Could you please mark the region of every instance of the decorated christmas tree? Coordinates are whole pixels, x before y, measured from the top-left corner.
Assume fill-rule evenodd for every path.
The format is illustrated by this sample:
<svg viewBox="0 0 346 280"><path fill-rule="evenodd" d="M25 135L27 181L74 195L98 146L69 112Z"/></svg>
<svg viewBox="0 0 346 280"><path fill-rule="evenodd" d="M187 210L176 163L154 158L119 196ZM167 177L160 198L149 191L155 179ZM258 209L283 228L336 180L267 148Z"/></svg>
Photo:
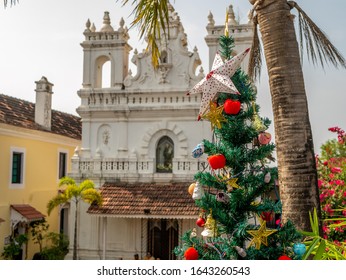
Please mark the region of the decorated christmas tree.
<svg viewBox="0 0 346 280"><path fill-rule="evenodd" d="M273 166L274 161L273 154L275 147L271 140L271 135L266 131L270 124L270 120L259 116L259 107L256 101L256 90L246 74L239 67L241 62L248 52L247 50L231 58L231 54L234 46L233 37L221 36L220 41L221 50L216 54L211 72L192 89L188 94L203 94L198 119L210 121L213 134L213 142L203 139L192 152L194 159L206 154L206 169L194 175L195 182L189 187L189 191L196 204L200 209L200 216L196 222L196 228L185 233L182 237L182 245L175 248L175 254L186 259L300 259L306 249L304 244L300 243L301 237L292 223L280 224L281 203L278 196L277 175L277 169Z"/></svg>

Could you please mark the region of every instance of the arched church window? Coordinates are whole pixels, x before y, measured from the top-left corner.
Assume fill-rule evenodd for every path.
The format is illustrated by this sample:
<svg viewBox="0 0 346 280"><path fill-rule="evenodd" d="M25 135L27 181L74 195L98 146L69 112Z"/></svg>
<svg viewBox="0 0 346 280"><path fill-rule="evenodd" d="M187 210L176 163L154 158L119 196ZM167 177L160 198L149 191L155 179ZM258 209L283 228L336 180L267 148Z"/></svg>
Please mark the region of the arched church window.
<svg viewBox="0 0 346 280"><path fill-rule="evenodd" d="M101 74L102 76L101 88L106 88L111 87L111 63L110 61L106 61L102 66Z"/></svg>
<svg viewBox="0 0 346 280"><path fill-rule="evenodd" d="M105 56L101 56L97 58L95 68L95 74L94 86L97 88L107 88L111 87L111 62L109 57Z"/></svg>
<svg viewBox="0 0 346 280"><path fill-rule="evenodd" d="M174 154L174 144L172 140L168 137L164 135L159 141L157 145L156 152L156 171L162 173L171 173L172 171L173 160Z"/></svg>

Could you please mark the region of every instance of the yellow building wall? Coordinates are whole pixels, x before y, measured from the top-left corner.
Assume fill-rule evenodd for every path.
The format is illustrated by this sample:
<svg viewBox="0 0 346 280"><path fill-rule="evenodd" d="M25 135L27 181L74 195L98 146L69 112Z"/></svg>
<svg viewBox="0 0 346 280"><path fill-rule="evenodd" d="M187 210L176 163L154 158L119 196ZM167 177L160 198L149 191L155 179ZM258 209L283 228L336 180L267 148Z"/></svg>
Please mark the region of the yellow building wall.
<svg viewBox="0 0 346 280"><path fill-rule="evenodd" d="M29 204L37 210L44 214L49 225L49 231L59 232L59 214L56 208L49 217L47 214L46 206L50 198L57 194L58 186L59 156L59 152L63 152L67 153L67 172L71 171L71 160L76 146L80 145L80 141L45 132L26 130L17 135L17 131L13 131L13 135L7 126L5 132L0 128L0 207L0 218L5 220L0 226L0 256L3 251L5 238L11 234L10 210L10 204ZM10 189L11 163L11 147L21 148L25 148L25 162L24 185L22 189ZM29 240L27 249L27 259L32 259L34 253L39 251L38 245Z"/></svg>

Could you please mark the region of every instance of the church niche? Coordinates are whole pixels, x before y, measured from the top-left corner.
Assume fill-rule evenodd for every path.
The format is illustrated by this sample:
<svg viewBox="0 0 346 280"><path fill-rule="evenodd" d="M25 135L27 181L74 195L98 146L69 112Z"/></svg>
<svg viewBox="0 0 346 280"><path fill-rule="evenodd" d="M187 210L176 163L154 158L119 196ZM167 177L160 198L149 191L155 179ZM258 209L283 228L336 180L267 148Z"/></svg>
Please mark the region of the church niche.
<svg viewBox="0 0 346 280"><path fill-rule="evenodd" d="M156 172L161 173L172 173L173 162L174 152L174 144L172 140L172 139L167 136L163 136L159 141L157 145L156 152Z"/></svg>

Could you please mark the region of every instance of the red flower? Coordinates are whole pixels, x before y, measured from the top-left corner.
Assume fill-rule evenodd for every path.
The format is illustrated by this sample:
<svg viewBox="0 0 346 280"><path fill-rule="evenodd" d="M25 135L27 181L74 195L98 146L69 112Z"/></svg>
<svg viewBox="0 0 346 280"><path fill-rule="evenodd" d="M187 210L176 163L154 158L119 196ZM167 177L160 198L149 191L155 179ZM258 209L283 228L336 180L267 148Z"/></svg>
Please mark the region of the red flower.
<svg viewBox="0 0 346 280"><path fill-rule="evenodd" d="M344 181L342 180L338 180L340 179L336 180L335 179L335 184L339 186L344 185Z"/></svg>

